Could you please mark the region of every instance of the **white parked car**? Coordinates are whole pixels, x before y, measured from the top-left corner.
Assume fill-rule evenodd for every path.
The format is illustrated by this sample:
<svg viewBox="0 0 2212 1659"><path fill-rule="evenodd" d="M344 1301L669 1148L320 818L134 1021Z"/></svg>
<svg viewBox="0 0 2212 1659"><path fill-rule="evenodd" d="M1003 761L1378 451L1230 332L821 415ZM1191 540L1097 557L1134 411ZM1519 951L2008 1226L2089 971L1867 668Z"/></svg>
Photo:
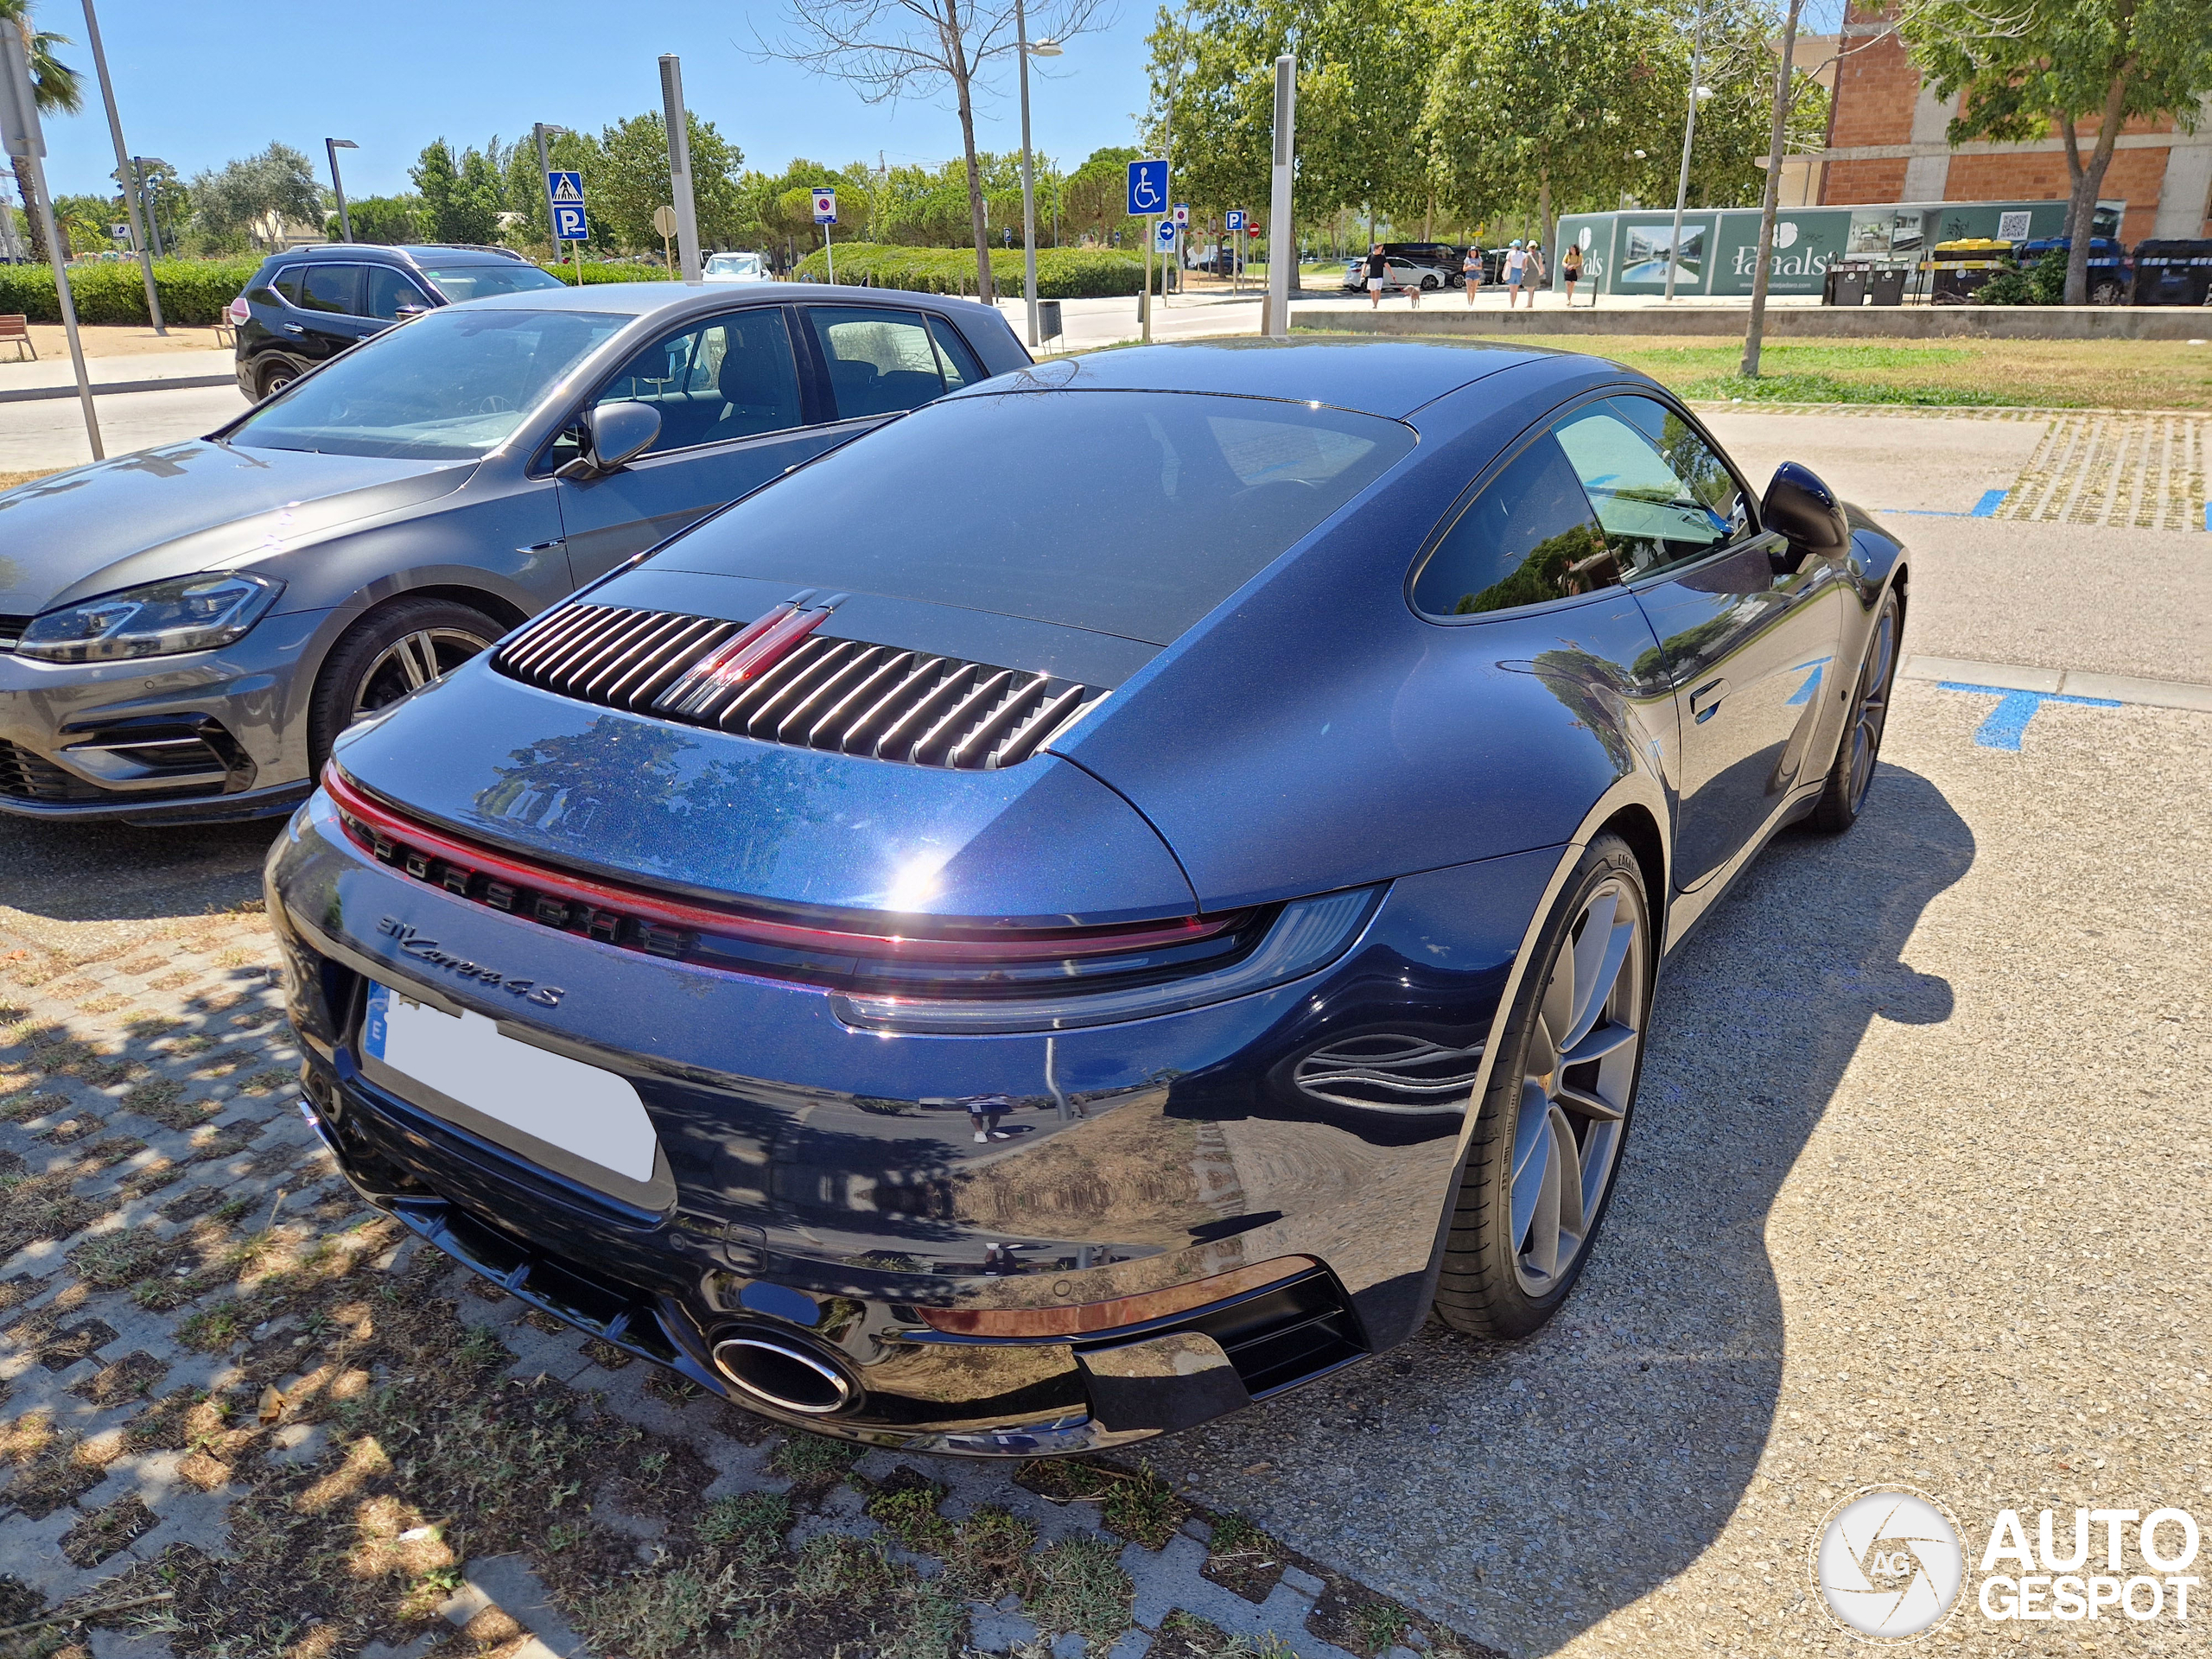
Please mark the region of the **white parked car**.
<svg viewBox="0 0 2212 1659"><path fill-rule="evenodd" d="M764 256L753 252L725 252L710 255L702 272L702 280L708 282L765 282L772 280Z"/></svg>
<svg viewBox="0 0 2212 1659"><path fill-rule="evenodd" d="M1432 291L1443 288L1451 279L1449 274L1441 269L1391 256L1386 261L1388 274L1386 289L1418 289ZM1365 256L1347 261L1344 287L1346 291L1365 292L1367 281Z"/></svg>

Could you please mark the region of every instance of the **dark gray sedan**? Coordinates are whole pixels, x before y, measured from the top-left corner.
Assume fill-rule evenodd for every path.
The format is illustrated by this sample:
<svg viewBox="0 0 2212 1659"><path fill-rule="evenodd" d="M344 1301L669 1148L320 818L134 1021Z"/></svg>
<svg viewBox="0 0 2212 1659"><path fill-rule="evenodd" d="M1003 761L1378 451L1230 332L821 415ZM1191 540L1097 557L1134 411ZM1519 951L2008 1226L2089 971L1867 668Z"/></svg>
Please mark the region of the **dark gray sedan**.
<svg viewBox="0 0 2212 1659"><path fill-rule="evenodd" d="M639 283L508 295L433 311L347 352L207 437L128 454L0 493L0 812L148 822L251 817L285 810L304 796L337 733L459 664L535 613L721 506L905 410L1030 360L1012 330L989 307L933 296L785 284L699 288Z"/></svg>

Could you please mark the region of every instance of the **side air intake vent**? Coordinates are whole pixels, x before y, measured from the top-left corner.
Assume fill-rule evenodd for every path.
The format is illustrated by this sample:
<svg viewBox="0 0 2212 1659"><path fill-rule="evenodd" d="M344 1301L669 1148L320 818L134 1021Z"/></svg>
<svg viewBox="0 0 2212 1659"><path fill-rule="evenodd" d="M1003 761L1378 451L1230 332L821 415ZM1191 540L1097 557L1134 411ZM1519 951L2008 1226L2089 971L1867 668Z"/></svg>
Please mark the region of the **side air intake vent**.
<svg viewBox="0 0 2212 1659"><path fill-rule="evenodd" d="M617 607L581 605L558 607L501 648L495 666L516 679L573 698L786 745L952 769L996 769L1024 761L1105 694L1095 688L1055 677L823 634L836 601L817 604L804 593L750 624Z"/></svg>

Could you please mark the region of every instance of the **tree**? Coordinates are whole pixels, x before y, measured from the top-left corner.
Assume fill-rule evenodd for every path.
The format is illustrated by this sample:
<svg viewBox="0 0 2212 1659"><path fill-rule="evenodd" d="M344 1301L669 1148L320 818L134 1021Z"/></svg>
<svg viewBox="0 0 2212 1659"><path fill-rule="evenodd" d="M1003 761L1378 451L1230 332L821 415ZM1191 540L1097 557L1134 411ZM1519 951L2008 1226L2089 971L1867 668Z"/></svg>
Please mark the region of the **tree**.
<svg viewBox="0 0 2212 1659"><path fill-rule="evenodd" d="M321 226L324 211L323 194L307 156L286 144L274 143L257 155L226 163L221 169L197 174L191 187L195 223L216 233L239 232L276 251L283 246L286 220Z"/></svg>
<svg viewBox="0 0 2212 1659"><path fill-rule="evenodd" d="M820 74L845 81L870 104L905 97L952 96L962 132L972 239L976 252L979 297L988 303L994 294L988 255L984 191L974 135L974 100L978 91L988 91L993 73L1017 50L1014 0L786 0L787 35L777 45L760 41L760 55L795 63ZM1095 27L1102 0L1040 0L1027 13L1030 40L1066 40Z"/></svg>
<svg viewBox="0 0 2212 1659"><path fill-rule="evenodd" d="M28 55L36 109L41 113L74 114L81 108L82 94L78 73L58 59L54 48L72 43L67 36L32 28L30 0L0 0L0 24L13 23L22 28L29 41ZM35 258L44 259L48 253L42 228L35 208L29 167L27 158L10 157L16 187L22 203L31 253Z"/></svg>
<svg viewBox="0 0 2212 1659"><path fill-rule="evenodd" d="M497 238L506 198L505 156L495 136L486 152L471 147L457 157L442 137L423 149L410 175L421 200L423 221L432 240L442 243L484 245Z"/></svg>
<svg viewBox="0 0 2212 1659"><path fill-rule="evenodd" d="M660 248L663 239L652 223L656 208L671 203L671 184L664 117L658 111L627 118L603 129L598 142L599 163L588 181L587 196L592 219L605 219L613 240L626 251ZM713 124L687 111L695 207L702 243L718 244L734 236L747 218L738 177L742 153L720 134Z"/></svg>
<svg viewBox="0 0 2212 1659"><path fill-rule="evenodd" d="M2045 137L2055 123L2063 141L2070 181L2066 303L2084 304L2094 207L2119 138L2129 120L2170 118L2184 133L2196 130L2202 97L2212 89L2212 0L1907 0L1897 18L1900 35L1940 99L1963 95L1960 113L1949 123L1949 141L2031 142ZM2082 127L2093 132L2089 154L2082 154Z"/></svg>
<svg viewBox="0 0 2212 1659"><path fill-rule="evenodd" d="M365 197L348 203L355 242L396 246L417 240L421 235L419 222L421 204L418 198L405 196Z"/></svg>

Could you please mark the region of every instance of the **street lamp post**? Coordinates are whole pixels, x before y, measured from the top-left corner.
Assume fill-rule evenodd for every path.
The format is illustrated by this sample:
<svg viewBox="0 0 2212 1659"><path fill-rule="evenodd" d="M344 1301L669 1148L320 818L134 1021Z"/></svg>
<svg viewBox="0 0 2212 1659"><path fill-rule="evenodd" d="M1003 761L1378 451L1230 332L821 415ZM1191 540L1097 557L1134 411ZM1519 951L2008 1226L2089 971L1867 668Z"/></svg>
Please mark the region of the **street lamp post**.
<svg viewBox="0 0 2212 1659"><path fill-rule="evenodd" d="M353 241L348 206L343 188L336 152L340 149L355 149L359 147L354 141L327 137L325 142L334 188L340 219L342 240L349 244Z"/></svg>
<svg viewBox="0 0 2212 1659"><path fill-rule="evenodd" d="M1027 38L1025 0L1016 0L1017 42L1020 57L1020 104L1021 129L1025 257L1024 289L1027 341L1033 350L1039 346L1033 176L1029 98L1029 60L1032 56L1052 57L1062 54L1061 44L1049 38L1032 45Z"/></svg>
<svg viewBox="0 0 2212 1659"><path fill-rule="evenodd" d="M547 175L550 172L548 143L549 137L566 135L569 130L549 124L538 123L533 125L533 135L539 166L539 183L541 193L547 189ZM561 249L558 239L554 236L550 199L548 203L549 241L556 265L561 261Z"/></svg>
<svg viewBox="0 0 2212 1659"><path fill-rule="evenodd" d="M1681 238L1698 105L1706 90L1700 85L1702 59L1702 34L1707 20L1707 11L1701 6L1694 24L1689 92L1668 267L1664 298L1670 302L1675 296L1676 276L1680 266Z"/></svg>
<svg viewBox="0 0 2212 1659"><path fill-rule="evenodd" d="M157 336L167 337L151 264L151 256L141 223L138 204L130 180L130 162L92 0L82 0L88 39L102 94L118 164L117 179L127 208L127 217L141 267L151 324Z"/></svg>

